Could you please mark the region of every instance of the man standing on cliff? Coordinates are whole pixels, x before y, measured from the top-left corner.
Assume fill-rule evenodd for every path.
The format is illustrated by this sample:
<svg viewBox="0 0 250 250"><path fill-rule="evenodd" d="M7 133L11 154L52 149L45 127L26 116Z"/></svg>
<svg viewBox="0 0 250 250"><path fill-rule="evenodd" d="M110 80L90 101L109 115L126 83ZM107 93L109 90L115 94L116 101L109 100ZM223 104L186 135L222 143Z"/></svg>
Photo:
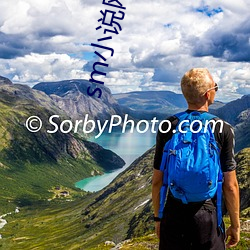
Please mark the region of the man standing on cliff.
<svg viewBox="0 0 250 250"><path fill-rule="evenodd" d="M222 172L223 172L223 192L225 203L230 217L231 225L224 234L223 230L224 224L220 227L217 226L216 196L200 202L191 202L184 204L182 200L178 199L168 190L167 199L163 214L163 218L159 218L160 198L160 192L163 182L163 173L160 169L163 153L164 144L172 139L173 133L179 122L177 117L173 116L168 118L172 125L171 130L167 133L162 133L158 131L157 137L152 184L152 195L154 210L154 216L156 233L160 241L159 250L186 250L190 249L205 250L221 250L235 246L239 243L240 235L239 208L239 189L236 177L236 164L234 158L234 133L232 127L227 123L223 121L223 129L221 133L219 126L215 125L214 137L220 150L219 158ZM188 105L187 114L196 111L200 113L208 112L208 106L213 103L218 86L207 69L199 68L195 68L185 73L181 81L181 88ZM225 240L227 241L226 247Z"/></svg>

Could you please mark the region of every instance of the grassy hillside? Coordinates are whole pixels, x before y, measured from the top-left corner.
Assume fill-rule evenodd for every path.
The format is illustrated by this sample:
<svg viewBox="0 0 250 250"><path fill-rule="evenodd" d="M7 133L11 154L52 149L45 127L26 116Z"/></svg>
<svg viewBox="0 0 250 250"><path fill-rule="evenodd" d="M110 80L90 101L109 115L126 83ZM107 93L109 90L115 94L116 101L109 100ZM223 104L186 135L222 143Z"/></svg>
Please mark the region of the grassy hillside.
<svg viewBox="0 0 250 250"><path fill-rule="evenodd" d="M8 223L0 232L4 238L1 241L3 249L58 249L62 250L75 249L84 249L99 250L111 249L111 246L105 246L105 241L112 241L123 249L134 249L136 250L157 249L158 242L155 236L151 235L154 231L154 223L152 219L151 184L152 164L154 149L151 149L133 163L125 172L121 174L106 188L96 193L85 194L82 198L75 198L74 201L67 201L64 199L56 199L51 202L44 203L39 206L35 205L31 207L22 208L19 214L15 214L7 216ZM239 245L236 249L248 249L250 235L248 218L242 218L242 224L241 241ZM243 165L249 168L249 149L245 149L237 155L237 159L240 169ZM244 182L239 171L239 178L241 189L245 184ZM227 226L230 219L225 218Z"/></svg>
<svg viewBox="0 0 250 250"><path fill-rule="evenodd" d="M109 187L100 192L90 194L86 194L81 198L73 198L73 201L67 201L63 198L59 199L55 199L49 202L21 208L20 213L7 216L6 219L8 223L0 232L3 238L0 243L4 249L88 249L107 240L112 240L117 243L126 238L129 231L129 223L135 215L140 215L144 207L143 202L150 199L150 174L151 169L148 164L153 154L153 149L151 152L138 159L125 174L121 174ZM150 218L147 226L153 230L153 224ZM145 166L145 171L140 167ZM146 216L151 217L151 214Z"/></svg>
<svg viewBox="0 0 250 250"><path fill-rule="evenodd" d="M34 205L29 207L20 208L20 213L10 215L5 218L9 223L0 231L3 239L0 242L0 248L8 250L15 249L25 250L44 249L68 249L80 249L83 244L83 225L81 222L81 210L84 200L70 201L56 200L38 205Z"/></svg>

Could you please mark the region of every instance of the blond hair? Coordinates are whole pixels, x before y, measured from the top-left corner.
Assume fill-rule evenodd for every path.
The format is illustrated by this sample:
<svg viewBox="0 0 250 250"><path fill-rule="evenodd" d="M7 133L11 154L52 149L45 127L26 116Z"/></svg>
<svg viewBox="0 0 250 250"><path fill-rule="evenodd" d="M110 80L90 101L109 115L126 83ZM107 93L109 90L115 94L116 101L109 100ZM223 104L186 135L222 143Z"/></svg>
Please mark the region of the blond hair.
<svg viewBox="0 0 250 250"><path fill-rule="evenodd" d="M207 90L208 89L212 87L213 81L212 77L209 71L205 68L193 68L184 74L181 81L181 86L182 92L184 96L188 103L192 104L196 104L202 102L201 98Z"/></svg>

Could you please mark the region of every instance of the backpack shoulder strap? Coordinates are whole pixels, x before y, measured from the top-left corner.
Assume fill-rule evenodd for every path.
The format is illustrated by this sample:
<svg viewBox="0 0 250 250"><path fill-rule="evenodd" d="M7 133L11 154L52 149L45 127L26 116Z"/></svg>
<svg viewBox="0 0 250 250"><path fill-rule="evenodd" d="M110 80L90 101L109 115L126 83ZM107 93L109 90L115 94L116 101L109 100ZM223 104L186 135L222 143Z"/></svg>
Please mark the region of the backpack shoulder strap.
<svg viewBox="0 0 250 250"><path fill-rule="evenodd" d="M184 120L188 115L192 113L191 111L191 113L189 113L186 111L182 112L181 112L174 115L174 116L178 118L180 122L181 121ZM205 112L201 114L204 119L206 120L210 120L214 118L218 118L217 116L212 114L208 112ZM197 112L198 111L193 111L193 112Z"/></svg>
<svg viewBox="0 0 250 250"><path fill-rule="evenodd" d="M222 225L222 189L223 175L220 164L219 166L219 170L218 177L217 182L218 180L217 193L217 197L216 201L217 209L217 225L222 231L222 232L224 231ZM206 120L210 120L218 117L210 113L206 112L202 114L204 119Z"/></svg>
<svg viewBox="0 0 250 250"><path fill-rule="evenodd" d="M182 121L183 120L189 115L187 111L183 111L185 112L181 112L174 115L176 117L180 120L178 121Z"/></svg>
<svg viewBox="0 0 250 250"><path fill-rule="evenodd" d="M210 120L216 118L217 118L217 116L212 114L208 112L204 112L203 114L202 112L202 117L206 120Z"/></svg>

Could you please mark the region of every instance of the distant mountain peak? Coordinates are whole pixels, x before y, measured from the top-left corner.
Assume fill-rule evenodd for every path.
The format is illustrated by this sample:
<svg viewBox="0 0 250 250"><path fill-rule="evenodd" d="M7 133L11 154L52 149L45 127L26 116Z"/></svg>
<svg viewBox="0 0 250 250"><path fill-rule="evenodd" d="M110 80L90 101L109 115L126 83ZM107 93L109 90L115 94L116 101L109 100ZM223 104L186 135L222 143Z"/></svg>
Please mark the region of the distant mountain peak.
<svg viewBox="0 0 250 250"><path fill-rule="evenodd" d="M44 92L49 95L54 94L62 97L66 95L70 92L80 92L87 95L87 91L88 87L92 86L93 84L86 80L80 79L69 79L71 80L66 80L50 82L41 82L32 87L34 88L33 89L39 90ZM98 86L98 87L109 94L111 94L110 90L106 87L102 85ZM92 99L98 99L97 97L93 96Z"/></svg>

